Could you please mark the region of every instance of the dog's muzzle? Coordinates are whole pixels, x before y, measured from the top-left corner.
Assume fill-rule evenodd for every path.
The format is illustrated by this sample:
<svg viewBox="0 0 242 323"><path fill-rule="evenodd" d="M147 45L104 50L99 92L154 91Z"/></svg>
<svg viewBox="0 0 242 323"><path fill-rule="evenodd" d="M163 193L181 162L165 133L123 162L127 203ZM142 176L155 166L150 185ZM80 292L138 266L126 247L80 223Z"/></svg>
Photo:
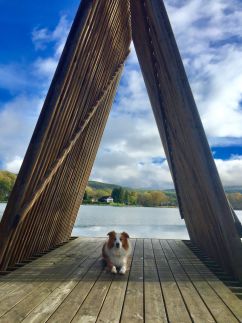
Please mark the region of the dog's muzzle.
<svg viewBox="0 0 242 323"><path fill-rule="evenodd" d="M118 242L116 242L116 248L120 248L120 243Z"/></svg>

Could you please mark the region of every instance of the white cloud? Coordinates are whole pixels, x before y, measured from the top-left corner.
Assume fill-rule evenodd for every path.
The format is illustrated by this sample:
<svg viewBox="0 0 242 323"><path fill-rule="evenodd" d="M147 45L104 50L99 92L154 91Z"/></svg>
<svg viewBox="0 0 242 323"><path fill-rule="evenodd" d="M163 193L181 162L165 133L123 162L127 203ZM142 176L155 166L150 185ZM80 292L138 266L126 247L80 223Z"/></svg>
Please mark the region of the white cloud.
<svg viewBox="0 0 242 323"><path fill-rule="evenodd" d="M242 140L242 113L240 105L242 93L242 77L240 72L242 68L242 49L241 45L242 35L241 23L242 19L242 3L235 0L228 2L224 0L212 1L192 0L167 0L166 5L193 91L210 144L222 145L241 144ZM146 91L140 70L137 68L138 61L132 44L132 49L118 93L117 100L108 122L92 174L92 178L100 179L129 186L153 187L168 187L173 184L166 161L159 165L152 163L152 157L164 155ZM233 182L242 183L241 179L235 175L240 169L240 161L216 161L224 184L229 185ZM231 175L231 182L226 175L229 171Z"/></svg>
<svg viewBox="0 0 242 323"><path fill-rule="evenodd" d="M39 97L30 97L22 95L17 97L11 101L5 104L0 111L0 160L2 160L5 166L14 159L16 155L21 157L19 158L23 158L32 134L43 102L43 98Z"/></svg>
<svg viewBox="0 0 242 323"><path fill-rule="evenodd" d="M35 28L32 33L32 40L35 46L36 50L40 51L45 50L50 43L54 49L52 56L44 57L39 57L34 61L33 67L38 75L43 81L47 90L49 83L52 78L57 66L59 59L64 47L69 30L71 25L66 16L62 16L58 24L54 30L50 30L46 28L40 28L42 29Z"/></svg>
<svg viewBox="0 0 242 323"><path fill-rule="evenodd" d="M26 74L22 68L17 64L8 64L6 65L0 65L0 88L9 90L10 92L18 90L20 88L22 88L27 85L28 80Z"/></svg>
<svg viewBox="0 0 242 323"><path fill-rule="evenodd" d="M230 1L221 0L213 1L191 0L181 1L167 0L166 4L169 15L190 81L206 132L209 138L220 137L222 138L231 137L235 138L242 137L242 126L241 128L242 116L240 102L242 98L242 86L241 88L242 77L241 73L242 67L242 49L241 45L242 37L241 21L242 17L242 5L241 1L234 0Z"/></svg>
<svg viewBox="0 0 242 323"><path fill-rule="evenodd" d="M215 159L216 164L222 181L225 186L241 186L242 180L242 156L235 156L228 160Z"/></svg>
<svg viewBox="0 0 242 323"><path fill-rule="evenodd" d="M237 72L242 70L242 50L233 50L230 45L228 48L223 48L223 58L221 58L220 62L216 64L208 64L205 69L210 78L204 86L206 89L206 93L204 93L204 97L198 103L201 109L204 125L209 136L218 137L242 137L242 116L240 104L242 97L242 90L241 86L242 82L242 74Z"/></svg>
<svg viewBox="0 0 242 323"><path fill-rule="evenodd" d="M47 28L41 28L43 29L35 28L32 32L32 40L37 50L41 50L46 48L46 43L47 43L51 40L51 36L50 33Z"/></svg>
<svg viewBox="0 0 242 323"><path fill-rule="evenodd" d="M44 58L39 58L35 61L34 66L39 76L43 77L47 77L47 80L50 81L56 69L58 62L55 58L51 57L50 57L43 59Z"/></svg>
<svg viewBox="0 0 242 323"><path fill-rule="evenodd" d="M98 157L96 161L98 167L93 167L92 177L96 180L112 183L116 183L125 186L143 188L161 188L159 189L169 188L173 187L173 185L169 169L166 160L160 164L151 163L153 162L148 158L143 157L141 162L137 161L140 160L134 156L132 157L127 153L122 151L120 152L107 152L103 151Z"/></svg>
<svg viewBox="0 0 242 323"><path fill-rule="evenodd" d="M18 173L20 168L22 164L23 159L21 157L17 156L15 156L13 160L7 162L6 165L6 170L7 170L14 173Z"/></svg>
<svg viewBox="0 0 242 323"><path fill-rule="evenodd" d="M141 73L134 64L137 60L135 53L133 53L126 66L114 105L105 130L91 176L92 179L106 182L117 183L127 186L134 187L144 187L148 188L157 187L163 188L172 186L172 182L169 170L166 161L160 165L152 163L152 157L165 157L164 152L159 135L144 83Z"/></svg>
<svg viewBox="0 0 242 323"><path fill-rule="evenodd" d="M15 91L16 96L7 102L1 103L0 110L0 159L4 168L18 172L36 123L39 114L42 107L47 90L55 70L70 27L70 23L65 16L62 16L58 24L52 32L46 28L40 29L35 29L32 34L32 39L37 50L41 52L49 43L54 49L52 56L40 55L26 66L18 63L14 63L7 65L0 65L0 86L10 91Z"/></svg>
<svg viewBox="0 0 242 323"><path fill-rule="evenodd" d="M242 49L241 45L242 35L241 23L242 19L242 3L238 0L227 1L223 0L212 1L206 0L166 0L166 4L171 21L194 94L210 143L221 146L242 143L242 115L240 103L242 96L242 78L241 74L242 66ZM172 186L172 181L166 160L158 164L153 162L154 158L160 157L164 158L164 152L161 143L136 55L132 44L131 51L112 111L106 128L92 173L92 179L100 180L135 187L155 187L166 188ZM0 114L0 158L4 160L6 166L17 167L24 154L43 100L43 93L46 92L64 45L70 27L70 23L64 15L53 30L46 28L36 28L32 34L32 40L38 56L30 65L32 69L31 80L36 80L40 84L36 95L26 95L25 91L10 102L6 103ZM241 159L236 157L228 161L216 160L217 165L223 182L227 185L241 185L242 181L238 173L241 173ZM26 82L26 73L22 73L12 64L8 67L0 66L0 70L9 72L9 87L24 87ZM52 54L46 56L43 51L52 48ZM4 77L0 77L0 87L4 82Z"/></svg>
<svg viewBox="0 0 242 323"><path fill-rule="evenodd" d="M65 44L71 25L66 16L62 16L57 26L53 32L52 34L55 41L55 53L58 58L61 54Z"/></svg>
<svg viewBox="0 0 242 323"><path fill-rule="evenodd" d="M150 103L148 97L142 76L141 71L136 68L132 68L132 64L130 67L129 64L125 70L121 85L118 90L118 101L116 105L119 113L123 113L134 114L136 115L140 113L150 113L151 109Z"/></svg>
<svg viewBox="0 0 242 323"><path fill-rule="evenodd" d="M52 31L46 28L35 28L32 33L32 40L37 50L44 50L49 43L53 43L54 45L55 50L54 55L58 58L61 54L68 34L70 29L71 24L70 23L65 15L61 16L61 17L59 22L55 29Z"/></svg>

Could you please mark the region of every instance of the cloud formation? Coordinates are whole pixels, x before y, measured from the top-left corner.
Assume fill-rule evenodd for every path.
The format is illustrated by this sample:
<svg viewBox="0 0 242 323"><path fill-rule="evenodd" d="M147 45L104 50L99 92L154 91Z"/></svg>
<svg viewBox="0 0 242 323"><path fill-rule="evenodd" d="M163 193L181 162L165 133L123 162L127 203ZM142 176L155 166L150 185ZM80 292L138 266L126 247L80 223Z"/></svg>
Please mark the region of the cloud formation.
<svg viewBox="0 0 242 323"><path fill-rule="evenodd" d="M166 0L165 3L194 95L210 144L219 146L242 145L242 113L241 109L242 93L242 59L242 30L241 26L242 16L242 3L238 0L227 1L223 0L212 1L206 0ZM92 172L91 179L120 184L133 187L162 188L171 188L173 184L165 157L142 76L134 49L133 44L131 50L118 91ZM0 158L3 162L4 167L17 170L26 149L38 115L66 39L70 24L66 16L62 16L57 26L52 30L45 28L35 28L32 32L32 39L36 52L36 58L27 66L23 66L15 62L7 65L0 65L0 71L4 72L0 78L0 86L15 94L10 101L3 103L0 109ZM233 156L228 160L215 160L224 185L241 185L242 179L239 175L242 168L242 156Z"/></svg>
<svg viewBox="0 0 242 323"><path fill-rule="evenodd" d="M8 165L12 165L12 162L16 165L15 163L16 159L16 155L21 159L23 159L27 146L32 134L41 108L43 103L43 97L34 97L23 95L21 95L16 97L2 106L0 112L0 159L3 163L5 169L11 170L12 166L9 169ZM19 170L15 167L15 173ZM16 164L20 166L20 163Z"/></svg>
<svg viewBox="0 0 242 323"><path fill-rule="evenodd" d="M54 55L58 58L61 54L64 47L65 43L70 27L71 23L67 19L66 15L62 15L64 16L61 16L60 20L55 29L51 31L47 28L37 28L36 26L32 32L32 40L36 49L39 50L44 50L50 44L54 45Z"/></svg>
<svg viewBox="0 0 242 323"><path fill-rule="evenodd" d="M36 50L36 56L35 60L26 65L22 63L16 62L6 65L0 65L0 88L11 93L11 99L0 104L0 160L3 168L17 173L20 167L44 101L49 85L54 73L70 27L70 23L65 16L62 16L58 24L55 29L51 31L46 28L42 29L35 28L32 33L32 40ZM51 45L51 50L47 51L49 55L46 55L46 47Z"/></svg>
<svg viewBox="0 0 242 323"><path fill-rule="evenodd" d="M242 89L241 85L242 81L242 62L241 58L242 54L242 30L241 26L242 12L242 5L241 1L235 0L227 1L223 0L211 1L194 0L190 1L166 0L167 8L177 41L196 101L208 137L212 140L213 137L242 137L242 118L241 109Z"/></svg>
<svg viewBox="0 0 242 323"><path fill-rule="evenodd" d="M242 49L241 45L242 29L240 28L242 3L236 0L228 2L221 0L215 2L196 0L190 1L166 0L166 5L182 57L210 144L224 146L241 144L242 134L242 114L241 109L242 85L242 59ZM159 137L142 77L133 48L128 61L117 97L117 102L109 119L104 135L101 148L97 157L92 174L93 178L104 180L130 186L153 187L172 187L172 181L166 161L156 164L152 163L153 158L157 156L164 157L164 152L161 146ZM224 185L241 185L241 178L236 175L242 165L241 158L230 160L216 160L217 167ZM125 133L122 129L121 124L125 124Z"/></svg>
<svg viewBox="0 0 242 323"><path fill-rule="evenodd" d="M216 164L222 181L224 185L229 186L241 186L242 180L242 156L234 156L227 160L215 159Z"/></svg>

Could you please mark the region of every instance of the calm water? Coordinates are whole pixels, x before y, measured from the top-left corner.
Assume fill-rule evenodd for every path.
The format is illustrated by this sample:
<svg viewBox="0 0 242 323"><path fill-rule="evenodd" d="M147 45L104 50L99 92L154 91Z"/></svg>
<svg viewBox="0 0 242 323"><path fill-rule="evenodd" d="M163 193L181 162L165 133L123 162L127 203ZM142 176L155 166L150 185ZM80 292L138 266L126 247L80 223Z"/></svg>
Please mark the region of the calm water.
<svg viewBox="0 0 242 323"><path fill-rule="evenodd" d="M80 209L78 215L72 234L76 236L92 236L101 237L106 236L107 233L112 230L121 231L127 231L131 237L169 238L188 239L188 235L184 221L180 217L179 210L176 208L155 208L133 207L122 207L100 206L91 206L83 205ZM0 218L6 205L4 203L0 203ZM237 214L242 222L242 211L236 211Z"/></svg>

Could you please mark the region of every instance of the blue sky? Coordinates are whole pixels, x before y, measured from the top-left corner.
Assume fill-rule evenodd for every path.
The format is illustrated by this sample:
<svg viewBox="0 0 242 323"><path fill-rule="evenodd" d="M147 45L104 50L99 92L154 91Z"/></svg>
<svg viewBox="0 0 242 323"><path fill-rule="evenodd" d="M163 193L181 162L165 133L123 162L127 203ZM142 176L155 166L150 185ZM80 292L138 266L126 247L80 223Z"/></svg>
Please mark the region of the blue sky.
<svg viewBox="0 0 242 323"><path fill-rule="evenodd" d="M220 175L224 185L242 185L242 30L242 2L238 0L227 1L223 0L166 0L165 3L202 120ZM25 2L0 0L0 41L1 45L0 58L0 168L17 172L20 166L54 72L73 18L79 4L78 0L24 1ZM148 98L133 46L127 62L121 82L91 175L92 179L135 187L160 188L169 188L173 185Z"/></svg>

